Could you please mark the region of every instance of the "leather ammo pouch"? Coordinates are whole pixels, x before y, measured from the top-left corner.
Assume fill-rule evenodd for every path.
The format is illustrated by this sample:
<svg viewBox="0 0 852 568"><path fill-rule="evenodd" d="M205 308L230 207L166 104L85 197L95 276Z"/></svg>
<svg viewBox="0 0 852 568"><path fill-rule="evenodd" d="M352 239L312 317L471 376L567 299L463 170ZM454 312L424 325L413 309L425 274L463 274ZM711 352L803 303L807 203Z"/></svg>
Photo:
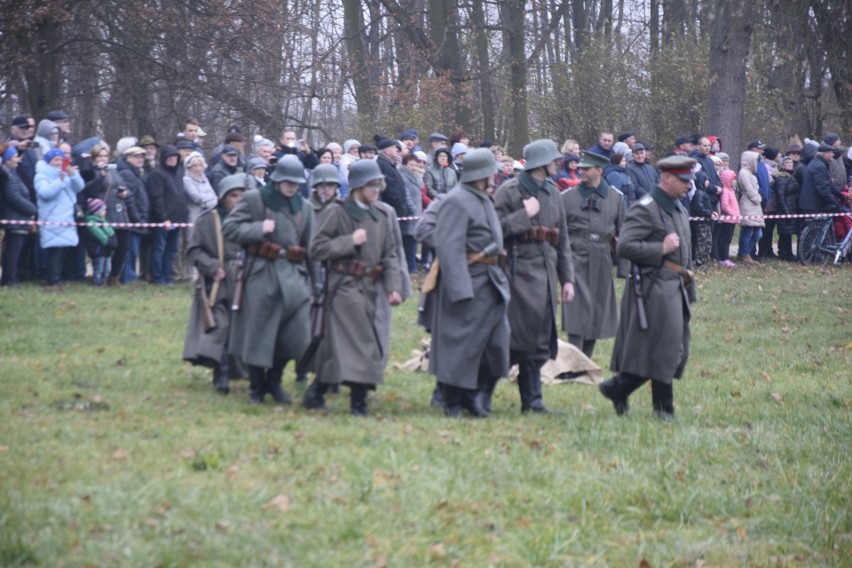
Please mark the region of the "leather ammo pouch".
<svg viewBox="0 0 852 568"><path fill-rule="evenodd" d="M262 241L259 245L247 247L249 252L258 256L273 260L279 258L282 247L276 243L268 241Z"/></svg>
<svg viewBox="0 0 852 568"><path fill-rule="evenodd" d="M359 260L352 260L351 262L341 261L336 261L330 267L337 272L349 275L357 279L368 277L377 282L381 278L383 271L383 267L379 265L371 268L364 262Z"/></svg>
<svg viewBox="0 0 852 568"><path fill-rule="evenodd" d="M304 261L306 257L306 251L303 247L296 245L292 245L287 248L286 255L287 260L292 263L300 263Z"/></svg>
<svg viewBox="0 0 852 568"><path fill-rule="evenodd" d="M535 242L548 242L554 245L559 245L559 234L560 232L558 228L551 228L539 226L534 226L528 232L523 234L519 239L520 241Z"/></svg>
<svg viewBox="0 0 852 568"><path fill-rule="evenodd" d="M690 270L685 268L679 264L669 260L664 260L662 266L679 274L685 287L688 287L694 283L694 273Z"/></svg>

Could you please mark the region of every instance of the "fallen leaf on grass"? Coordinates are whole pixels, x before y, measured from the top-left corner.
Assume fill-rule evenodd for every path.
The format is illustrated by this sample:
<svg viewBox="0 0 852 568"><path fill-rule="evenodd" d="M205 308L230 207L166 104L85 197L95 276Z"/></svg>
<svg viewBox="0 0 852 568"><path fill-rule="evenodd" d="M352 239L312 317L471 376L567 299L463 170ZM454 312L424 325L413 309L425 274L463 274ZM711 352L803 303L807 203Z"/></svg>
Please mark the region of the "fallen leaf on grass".
<svg viewBox="0 0 852 568"><path fill-rule="evenodd" d="M225 533L231 533L231 526L229 522L224 520L219 520L215 525L215 529L220 532Z"/></svg>
<svg viewBox="0 0 852 568"><path fill-rule="evenodd" d="M438 560L443 559L446 555L446 551L445 547L443 543L437 543L430 546L428 550L428 554L431 560Z"/></svg>
<svg viewBox="0 0 852 568"><path fill-rule="evenodd" d="M6 452L11 448L7 445L4 445L0 446L0 453Z"/></svg>
<svg viewBox="0 0 852 568"><path fill-rule="evenodd" d="M373 476L373 483L375 487L380 487L397 480L398 476L388 472L381 470L375 470Z"/></svg>
<svg viewBox="0 0 852 568"><path fill-rule="evenodd" d="M730 396L735 398L739 398L742 396L740 391L735 391L730 393Z"/></svg>
<svg viewBox="0 0 852 568"><path fill-rule="evenodd" d="M158 527L160 523L159 520L152 518L148 518L143 521L145 526L149 527L154 528Z"/></svg>
<svg viewBox="0 0 852 568"><path fill-rule="evenodd" d="M263 506L264 509L277 509L282 512L286 512L290 510L290 500L288 496L283 494L279 494Z"/></svg>
<svg viewBox="0 0 852 568"><path fill-rule="evenodd" d="M744 541L747 540L747 533L745 528L741 527L737 529L736 533L739 538Z"/></svg>
<svg viewBox="0 0 852 568"><path fill-rule="evenodd" d="M782 402L782 397L780 393L772 393L771 396L771 398L777 402Z"/></svg>
<svg viewBox="0 0 852 568"><path fill-rule="evenodd" d="M116 364L117 366L121 366L125 365L125 361L123 358L118 360L117 359Z"/></svg>
<svg viewBox="0 0 852 568"><path fill-rule="evenodd" d="M121 450L116 450L112 455L113 459L119 460L123 460L127 457L127 453L125 451Z"/></svg>
<svg viewBox="0 0 852 568"><path fill-rule="evenodd" d="M189 459L193 458L197 455L194 451L190 450L185 450L181 452L180 452L179 456L184 459Z"/></svg>
<svg viewBox="0 0 852 568"><path fill-rule="evenodd" d="M639 568L651 568L651 566L649 562L644 558L642 558L639 563Z"/></svg>
<svg viewBox="0 0 852 568"><path fill-rule="evenodd" d="M787 332L788 334L790 330L788 326L782 326L781 329L782 332L786 334Z"/></svg>

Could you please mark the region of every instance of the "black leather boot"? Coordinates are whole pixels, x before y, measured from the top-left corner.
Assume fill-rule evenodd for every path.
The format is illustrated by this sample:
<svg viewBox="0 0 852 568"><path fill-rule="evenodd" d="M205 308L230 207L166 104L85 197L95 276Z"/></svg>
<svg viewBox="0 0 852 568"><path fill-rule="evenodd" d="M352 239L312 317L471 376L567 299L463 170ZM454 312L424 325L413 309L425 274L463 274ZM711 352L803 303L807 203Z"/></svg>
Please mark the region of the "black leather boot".
<svg viewBox="0 0 852 568"><path fill-rule="evenodd" d="M612 403L616 413L619 416L628 415L630 411L627 395L625 396L621 378L621 375L617 374L610 379L599 384L599 390L603 396L609 399Z"/></svg>
<svg viewBox="0 0 852 568"><path fill-rule="evenodd" d="M652 400L655 416L661 420L666 421L674 421L673 388L672 384L668 384L658 381L652 380Z"/></svg>
<svg viewBox="0 0 852 568"><path fill-rule="evenodd" d="M479 398L479 405L486 413L490 414L492 410L492 402L493 392L500 377L492 377L485 375L480 375L477 393L477 397Z"/></svg>
<svg viewBox="0 0 852 568"><path fill-rule="evenodd" d="M248 367L249 375L249 400L250 404L262 404L264 400L265 392L266 369L261 367L250 366Z"/></svg>
<svg viewBox="0 0 852 568"><path fill-rule="evenodd" d="M482 401L480 396L480 391L476 389L463 389L462 402L463 408L468 411L472 418L484 418L488 417L489 413L482 405Z"/></svg>
<svg viewBox="0 0 852 568"><path fill-rule="evenodd" d="M350 387L350 413L354 416L360 416L365 417L369 415L367 403L368 389L366 385L356 384L352 384Z"/></svg>
<svg viewBox="0 0 852 568"><path fill-rule="evenodd" d="M276 359L272 368L268 369L266 375L266 390L271 396L277 404L292 405L292 400L290 396L282 387L282 380L284 369L288 361L285 359Z"/></svg>
<svg viewBox="0 0 852 568"><path fill-rule="evenodd" d="M538 413L550 413L542 401L540 371L537 365L532 362L526 361L519 365L518 387L521 399L521 411L523 415L529 412Z"/></svg>
<svg viewBox="0 0 852 568"><path fill-rule="evenodd" d="M444 408L445 416L452 418L462 418L464 408L462 403L464 394L463 390L447 384L441 384L439 389L443 392Z"/></svg>
<svg viewBox="0 0 852 568"><path fill-rule="evenodd" d="M430 403L430 406L434 408L444 408L445 405L443 391L442 387L440 383L436 383L435 389L433 391Z"/></svg>
<svg viewBox="0 0 852 568"><path fill-rule="evenodd" d="M324 398L324 397L329 385L320 382L318 378L315 378L304 394L302 405L305 409L312 410L328 410Z"/></svg>
<svg viewBox="0 0 852 568"><path fill-rule="evenodd" d="M226 351L221 358L219 363L213 370L212 379L212 383L216 391L224 395L229 394L229 361L228 354Z"/></svg>

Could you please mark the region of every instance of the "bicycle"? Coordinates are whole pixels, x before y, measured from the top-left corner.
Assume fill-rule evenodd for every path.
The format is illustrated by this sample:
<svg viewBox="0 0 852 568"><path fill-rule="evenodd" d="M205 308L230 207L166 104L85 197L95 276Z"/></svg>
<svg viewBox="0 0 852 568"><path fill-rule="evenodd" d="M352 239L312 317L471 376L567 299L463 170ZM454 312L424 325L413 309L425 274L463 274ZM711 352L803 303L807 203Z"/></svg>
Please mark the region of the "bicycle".
<svg viewBox="0 0 852 568"><path fill-rule="evenodd" d="M852 247L852 229L849 230L844 238L840 243L836 243L833 218L828 217L824 219L815 220L802 231L798 241L798 255L800 263L804 265L817 265L826 266L831 259L835 265L846 259Z"/></svg>

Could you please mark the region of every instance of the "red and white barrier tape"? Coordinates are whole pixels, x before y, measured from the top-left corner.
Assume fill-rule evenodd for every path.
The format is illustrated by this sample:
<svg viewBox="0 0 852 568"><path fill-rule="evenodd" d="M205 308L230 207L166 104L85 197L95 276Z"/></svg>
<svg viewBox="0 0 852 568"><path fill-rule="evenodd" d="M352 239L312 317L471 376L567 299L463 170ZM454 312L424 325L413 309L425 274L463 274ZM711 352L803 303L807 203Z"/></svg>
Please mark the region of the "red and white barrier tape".
<svg viewBox="0 0 852 568"><path fill-rule="evenodd" d="M0 225L20 225L29 226L33 225L46 226L110 226L114 228L165 228L165 223L119 223L71 222L20 220L12 220L0 219ZM736 220L786 219L819 218L849 216L851 213L840 212L838 213L796 214L774 215L728 216L720 216L714 221ZM172 223L171 228L191 228L193 223ZM399 217L398 221L415 221L421 218L416 216L409 217ZM695 221L709 221L703 217L690 217L689 219Z"/></svg>

